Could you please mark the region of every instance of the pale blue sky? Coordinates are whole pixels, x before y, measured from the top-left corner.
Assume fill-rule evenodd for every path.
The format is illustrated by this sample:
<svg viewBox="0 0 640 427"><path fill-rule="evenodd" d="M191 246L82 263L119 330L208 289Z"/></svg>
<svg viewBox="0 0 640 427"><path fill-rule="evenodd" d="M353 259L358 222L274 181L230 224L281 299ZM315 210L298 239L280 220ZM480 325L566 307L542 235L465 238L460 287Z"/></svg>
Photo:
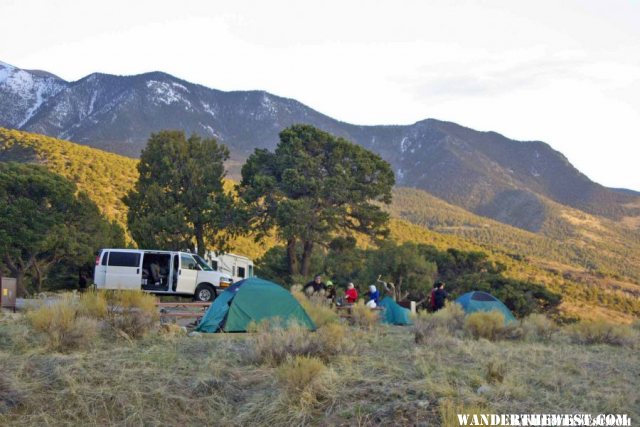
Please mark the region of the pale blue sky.
<svg viewBox="0 0 640 427"><path fill-rule="evenodd" d="M597 182L640 190L640 1L514 0L492 1L179 1L132 1L0 0L0 60L25 68L45 69L71 81L95 71L123 74L160 70L197 83L223 90L263 89L281 96L291 97L337 119L359 124L406 124L429 117L452 121L481 130L494 130L514 139L543 140L565 154L573 164Z"/></svg>

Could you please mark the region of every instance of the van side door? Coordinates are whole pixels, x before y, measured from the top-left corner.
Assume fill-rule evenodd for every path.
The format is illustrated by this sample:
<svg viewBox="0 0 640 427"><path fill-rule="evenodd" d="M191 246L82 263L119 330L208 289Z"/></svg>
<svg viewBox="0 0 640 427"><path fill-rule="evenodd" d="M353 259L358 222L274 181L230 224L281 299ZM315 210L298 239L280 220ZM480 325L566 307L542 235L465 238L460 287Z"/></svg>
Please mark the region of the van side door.
<svg viewBox="0 0 640 427"><path fill-rule="evenodd" d="M142 283L142 276L141 267L142 257L140 252L124 251L111 250L107 260L107 265L105 279L105 288L110 289L125 289L140 290Z"/></svg>
<svg viewBox="0 0 640 427"><path fill-rule="evenodd" d="M190 254L184 253L179 253L180 261L180 266L178 270L178 276L176 292L181 293L193 295L195 293L195 289L197 284L198 272L199 268L195 260Z"/></svg>

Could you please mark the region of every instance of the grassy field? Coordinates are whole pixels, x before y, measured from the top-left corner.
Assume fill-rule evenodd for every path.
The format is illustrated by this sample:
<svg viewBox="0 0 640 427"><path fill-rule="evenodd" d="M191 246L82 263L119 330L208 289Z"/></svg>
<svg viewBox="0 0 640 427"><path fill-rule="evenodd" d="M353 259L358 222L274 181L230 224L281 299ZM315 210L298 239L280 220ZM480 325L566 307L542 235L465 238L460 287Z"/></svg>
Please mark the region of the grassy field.
<svg viewBox="0 0 640 427"><path fill-rule="evenodd" d="M450 310L437 315L420 315L412 327L384 326L359 317L357 324L347 324L326 309L318 306L308 311L320 327L317 332L260 327L248 334L216 334L188 336L177 327L153 327L136 339L115 326L129 323L104 323L90 339L68 342L74 345L53 349L49 335L34 329L39 314L4 315L0 320L0 425L14 426L71 425L93 426L116 425L149 426L240 425L456 425L455 413L627 413L633 421L640 419L638 350L640 346L637 327L592 323L558 327L539 315L508 329L486 330L491 320L484 317L471 321ZM81 316L97 315L95 301L76 313Z"/></svg>

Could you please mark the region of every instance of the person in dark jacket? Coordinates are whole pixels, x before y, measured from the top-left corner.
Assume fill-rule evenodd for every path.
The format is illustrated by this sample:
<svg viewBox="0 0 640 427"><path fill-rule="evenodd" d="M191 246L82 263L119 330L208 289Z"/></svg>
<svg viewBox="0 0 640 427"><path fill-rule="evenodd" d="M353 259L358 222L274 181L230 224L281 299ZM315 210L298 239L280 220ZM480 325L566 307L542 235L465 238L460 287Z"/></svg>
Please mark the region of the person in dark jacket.
<svg viewBox="0 0 640 427"><path fill-rule="evenodd" d="M320 274L319 274L314 277L314 280L306 284L304 288L304 292L308 295L315 294L324 294L326 289L326 285L322 282L322 278Z"/></svg>
<svg viewBox="0 0 640 427"><path fill-rule="evenodd" d="M336 295L337 297L336 289L332 281L328 280L326 283L326 291L325 296L330 303L330 304L334 304L336 301Z"/></svg>
<svg viewBox="0 0 640 427"><path fill-rule="evenodd" d="M439 286L440 282L435 282L430 294L429 302L430 310L432 311L436 311L435 294Z"/></svg>
<svg viewBox="0 0 640 427"><path fill-rule="evenodd" d="M435 301L435 311L440 310L440 309L444 308L446 299L447 299L448 295L444 289L445 285L443 282L439 282L438 287L435 292L434 295Z"/></svg>

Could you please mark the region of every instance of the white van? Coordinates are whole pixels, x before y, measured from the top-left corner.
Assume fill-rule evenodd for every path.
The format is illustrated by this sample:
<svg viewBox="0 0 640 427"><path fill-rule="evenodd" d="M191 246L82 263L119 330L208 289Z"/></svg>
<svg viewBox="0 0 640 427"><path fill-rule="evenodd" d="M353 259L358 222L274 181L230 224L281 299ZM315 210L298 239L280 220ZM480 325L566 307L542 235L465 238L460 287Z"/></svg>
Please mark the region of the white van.
<svg viewBox="0 0 640 427"><path fill-rule="evenodd" d="M116 249L102 249L97 256L94 274L94 282L98 289L141 289L155 294L174 295L186 295L193 296L196 301L212 301L216 297L219 290L228 287L232 282L231 276L215 271L198 255L186 252L150 250Z"/></svg>
<svg viewBox="0 0 640 427"><path fill-rule="evenodd" d="M209 265L216 271L220 272L233 278L234 282L249 278L254 276L254 264L252 260L244 256L228 253L217 253L213 251L209 251L204 255Z"/></svg>

